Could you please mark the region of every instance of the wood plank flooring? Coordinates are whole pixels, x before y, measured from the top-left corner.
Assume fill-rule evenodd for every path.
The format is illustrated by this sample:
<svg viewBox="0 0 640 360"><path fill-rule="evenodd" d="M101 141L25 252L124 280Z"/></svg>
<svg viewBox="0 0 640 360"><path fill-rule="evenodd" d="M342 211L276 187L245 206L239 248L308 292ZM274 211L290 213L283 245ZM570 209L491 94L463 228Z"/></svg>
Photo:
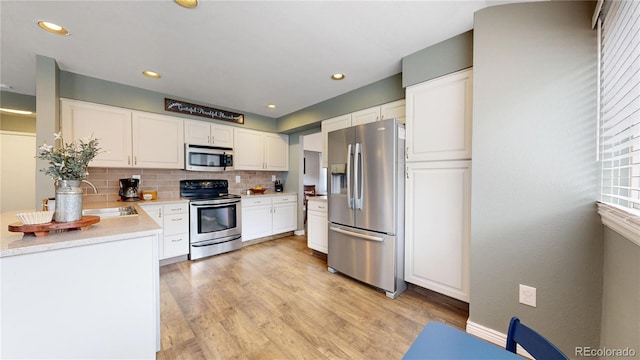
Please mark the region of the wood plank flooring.
<svg viewBox="0 0 640 360"><path fill-rule="evenodd" d="M302 236L291 236L246 247L241 250L192 262L186 261L161 267L160 284L161 314L161 351L157 353L157 360L177 359L400 359L427 322L440 321L464 330L468 313L455 307L441 303L410 289L394 300L387 298L384 292L339 274L330 274L327 270L326 259L306 247L306 238Z"/></svg>

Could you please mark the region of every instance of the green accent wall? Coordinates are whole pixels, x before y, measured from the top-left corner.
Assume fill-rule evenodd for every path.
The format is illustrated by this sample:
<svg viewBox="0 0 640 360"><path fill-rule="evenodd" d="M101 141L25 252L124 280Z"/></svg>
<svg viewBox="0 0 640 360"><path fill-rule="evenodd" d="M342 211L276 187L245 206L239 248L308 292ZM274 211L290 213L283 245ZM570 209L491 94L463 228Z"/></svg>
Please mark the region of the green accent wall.
<svg viewBox="0 0 640 360"><path fill-rule="evenodd" d="M396 75L386 78L360 88L316 104L282 117L277 120L277 132L292 134L291 133L303 131L314 128L320 128L321 121L327 119L390 102L402 99L405 97L401 73Z"/></svg>
<svg viewBox="0 0 640 360"><path fill-rule="evenodd" d="M20 115L3 112L0 112L0 130L7 131L35 133L36 131L36 119L35 115ZM36 109L36 100L35 96L27 95L4 91L0 91L0 107L21 110L30 111L35 113Z"/></svg>
<svg viewBox="0 0 640 360"><path fill-rule="evenodd" d="M125 108L203 121L214 122L234 126L270 132L277 132L276 119L245 112L241 110L227 108L223 106L186 99L175 95L161 93L82 75L64 71L60 71L60 97ZM245 124L241 125L230 122L211 120L206 118L164 111L164 101L165 97L210 107L245 114Z"/></svg>
<svg viewBox="0 0 640 360"><path fill-rule="evenodd" d="M406 87L437 78L473 66L473 30L471 30L419 51L407 56L402 59L402 87Z"/></svg>
<svg viewBox="0 0 640 360"><path fill-rule="evenodd" d="M24 110L34 112L36 111L36 97L34 96L5 91L0 91L0 107L9 108L20 110Z"/></svg>

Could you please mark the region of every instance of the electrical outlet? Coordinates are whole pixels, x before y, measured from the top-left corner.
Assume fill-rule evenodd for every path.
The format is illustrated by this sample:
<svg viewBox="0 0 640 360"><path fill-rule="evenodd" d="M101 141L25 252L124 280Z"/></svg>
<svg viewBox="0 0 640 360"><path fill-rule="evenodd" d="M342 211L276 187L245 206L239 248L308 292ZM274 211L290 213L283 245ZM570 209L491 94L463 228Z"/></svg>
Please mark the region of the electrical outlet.
<svg viewBox="0 0 640 360"><path fill-rule="evenodd" d="M241 176L237 175L235 177L235 181L236 183L240 183L241 181Z"/></svg>
<svg viewBox="0 0 640 360"><path fill-rule="evenodd" d="M132 179L136 179L140 180L141 179L141 175L132 175L131 177Z"/></svg>
<svg viewBox="0 0 640 360"><path fill-rule="evenodd" d="M519 287L519 301L520 303L534 307L536 307L536 288L520 284Z"/></svg>
<svg viewBox="0 0 640 360"><path fill-rule="evenodd" d="M273 183L274 182L276 181L276 175L272 175L272 179L271 177Z"/></svg>

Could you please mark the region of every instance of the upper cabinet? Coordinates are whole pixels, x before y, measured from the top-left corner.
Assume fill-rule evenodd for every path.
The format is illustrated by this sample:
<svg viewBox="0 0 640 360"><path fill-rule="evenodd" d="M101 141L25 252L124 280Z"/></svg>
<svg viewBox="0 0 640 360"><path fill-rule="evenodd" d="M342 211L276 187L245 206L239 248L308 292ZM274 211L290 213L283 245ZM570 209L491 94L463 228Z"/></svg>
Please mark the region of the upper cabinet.
<svg viewBox="0 0 640 360"><path fill-rule="evenodd" d="M397 118L401 123L405 123L405 99L400 100L374 107L358 111L351 114L351 126L353 126L391 118Z"/></svg>
<svg viewBox="0 0 640 360"><path fill-rule="evenodd" d="M62 133L66 142L91 137L98 139L102 151L89 165L93 167L136 167L159 168L175 168L179 169L184 167L183 124L183 119L163 115L140 112L121 108L65 99L61 99L61 113Z"/></svg>
<svg viewBox="0 0 640 360"><path fill-rule="evenodd" d="M391 119L389 118L394 118L398 119L400 123L405 123L406 116L405 107L406 109L405 103L406 103L405 99L401 99L396 101L381 105L380 108L381 116L380 120Z"/></svg>
<svg viewBox="0 0 640 360"><path fill-rule="evenodd" d="M132 143L134 162L133 166L148 168L175 168L180 169L184 168L184 148L183 119L157 114L134 111L132 117L133 135L133 139Z"/></svg>
<svg viewBox="0 0 640 360"><path fill-rule="evenodd" d="M235 170L264 170L285 171L289 171L289 139L288 135L277 134L245 129L235 128L233 133L234 139L234 166Z"/></svg>
<svg viewBox="0 0 640 360"><path fill-rule="evenodd" d="M234 143L233 138L233 127L219 124L202 121L192 120L184 120L184 143L191 144L233 148Z"/></svg>
<svg viewBox="0 0 640 360"><path fill-rule="evenodd" d="M472 80L472 70L468 69L406 88L406 129L407 161L462 160L471 158Z"/></svg>
<svg viewBox="0 0 640 360"><path fill-rule="evenodd" d="M391 118L396 118L403 123L405 122L405 99L396 101L351 113L322 121L321 126L323 141L323 146L322 167L328 167L327 161L328 145L328 134L329 132L345 128Z"/></svg>
<svg viewBox="0 0 640 360"><path fill-rule="evenodd" d="M322 162L321 166L326 168L328 165L328 133L332 131L343 129L351 126L351 122L352 118L350 114L340 116L322 121L321 126L322 138L323 136Z"/></svg>

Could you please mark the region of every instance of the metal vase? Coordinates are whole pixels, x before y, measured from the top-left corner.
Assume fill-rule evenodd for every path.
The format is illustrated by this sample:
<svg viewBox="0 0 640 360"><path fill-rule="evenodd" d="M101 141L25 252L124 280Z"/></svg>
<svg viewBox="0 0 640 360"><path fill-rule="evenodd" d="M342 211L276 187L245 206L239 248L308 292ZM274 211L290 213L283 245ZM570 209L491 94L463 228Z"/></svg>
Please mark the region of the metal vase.
<svg viewBox="0 0 640 360"><path fill-rule="evenodd" d="M55 193L55 205L54 222L67 222L78 221L82 219L83 193L81 187L81 180L59 180L56 182Z"/></svg>

